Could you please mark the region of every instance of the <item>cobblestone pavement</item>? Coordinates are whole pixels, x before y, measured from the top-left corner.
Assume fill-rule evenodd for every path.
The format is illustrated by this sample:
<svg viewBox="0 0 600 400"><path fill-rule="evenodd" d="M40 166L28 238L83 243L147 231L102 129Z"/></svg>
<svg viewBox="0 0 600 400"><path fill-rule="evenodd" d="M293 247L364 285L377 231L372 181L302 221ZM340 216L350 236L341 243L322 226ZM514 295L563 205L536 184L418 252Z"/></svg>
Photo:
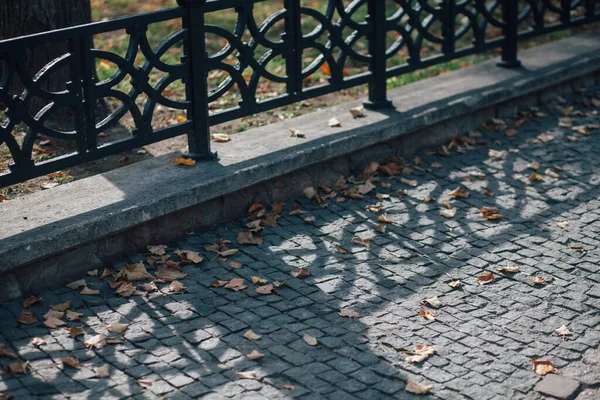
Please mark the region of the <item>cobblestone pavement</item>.
<svg viewBox="0 0 600 400"><path fill-rule="evenodd" d="M600 397L600 278L598 262L600 249L600 144L593 129L590 137L559 125L560 112L554 104L520 127L516 136L505 136L505 130L483 131L482 144L450 148L450 156L421 153L422 166L403 178L419 181L417 187L408 186L399 179L381 179L392 188L377 187L362 200L327 200L327 208L312 205L306 198L287 203L277 227L265 228L260 246L238 246L235 238L248 221L239 221L171 243L166 252L182 249L199 251L206 259L197 266L184 266L186 291L152 299L137 295L121 299L100 277L86 277L90 289L99 290L101 295L84 295L62 286L41 294L45 302L29 307L40 322L51 305L71 300L71 309L83 314L79 321L67 321L67 326L82 326L87 334L74 339L61 327L51 330L38 323L27 326L16 321L23 309L22 300L0 304L0 343L30 364L28 374L1 375L0 390L20 398L145 398L268 399L285 398L374 399L418 397L404 390L408 377L433 389L420 397L448 399L545 398L539 391L565 398L591 399ZM108 335L105 326L117 322L131 324L122 335L124 342L88 351L83 341L98 333ZM375 192L391 194L391 198L382 200L382 210L394 221L383 234L375 231L377 214L365 208L378 203ZM579 94L571 117L575 126L600 123L599 116L581 116L599 107L585 107ZM224 238L241 251L224 261L203 248ZM407 364L405 352L420 344L433 346L438 352L419 364ZM256 293L251 276L287 283L268 296ZM561 374L541 377L532 372L532 359L550 360ZM240 291L211 287L211 281L244 278L248 289ZM483 207L496 207L507 218L487 221L479 210ZM540 181L529 182L530 162L539 162ZM457 212L453 219L439 215L445 199ZM312 276L292 279L289 272L301 266L310 270ZM109 267L118 270L124 263L146 260L146 255L133 255ZM82 366L77 370L60 363L62 357L76 357ZM497 281L479 286L476 278L491 271ZM437 296L443 305L437 309L422 305L422 300ZM508 264L521 267L517 274L502 274L497 268ZM468 198L454 198L448 194L458 186L469 191ZM109 365L109 378L96 378L93 368ZM422 308L437 313L437 320L427 320L418 314ZM357 311L361 318L347 318L338 314L343 308ZM564 324L573 334L562 338L553 331ZM235 372L255 371L257 379L241 379ZM245 356L255 350L265 354L264 358L252 361ZM250 329L263 337L253 341L242 337ZM356 236L372 240L366 248L352 241ZM318 344L312 347L303 340L305 333L317 338ZM307 214L288 216L293 203ZM548 285L531 284L533 276L543 276ZM29 342L32 337L41 337L47 342L37 347ZM507 151L498 158L490 157L489 150ZM457 290L447 284L456 279L463 283ZM242 263L242 269L231 268L230 261ZM306 216L316 217L313 225L304 222ZM0 357L3 366L16 361ZM144 389L136 380L153 383ZM437 198L432 202L423 202L425 195ZM484 187L494 192L493 197L483 193ZM395 194L405 188L406 196Z"/></svg>

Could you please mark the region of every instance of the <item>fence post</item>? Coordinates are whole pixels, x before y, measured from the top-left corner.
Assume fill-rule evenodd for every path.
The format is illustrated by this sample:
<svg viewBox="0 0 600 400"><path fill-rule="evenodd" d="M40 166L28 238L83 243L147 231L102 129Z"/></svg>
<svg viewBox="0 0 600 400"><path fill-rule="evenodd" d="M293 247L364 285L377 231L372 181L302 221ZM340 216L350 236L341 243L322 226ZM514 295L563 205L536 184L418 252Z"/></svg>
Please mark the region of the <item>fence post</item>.
<svg viewBox="0 0 600 400"><path fill-rule="evenodd" d="M504 22L503 32L505 40L502 50L502 57L501 62L497 65L507 68L516 68L521 66L521 62L517 59L518 43L518 0L503 0L502 3L503 18Z"/></svg>
<svg viewBox="0 0 600 400"><path fill-rule="evenodd" d="M282 39L288 47L285 56L287 81L286 83L288 95L293 96L301 93L303 88L302 75L302 47L303 35L301 27L301 7L300 0L284 0L284 6L288 13L285 19L285 27Z"/></svg>
<svg viewBox="0 0 600 400"><path fill-rule="evenodd" d="M561 22L568 25L570 24L571 18L570 12L571 6L571 0L561 0Z"/></svg>
<svg viewBox="0 0 600 400"><path fill-rule="evenodd" d="M586 0L586 17L590 19L591 19L595 16L596 0Z"/></svg>
<svg viewBox="0 0 600 400"><path fill-rule="evenodd" d="M371 58L369 66L369 70L371 73L368 84L369 95L368 100L364 105L368 109L378 109L392 107L392 102L387 98L386 59L386 37L387 33L386 26L386 2L381 0L368 0L368 16L366 20L368 25L368 32L369 54Z"/></svg>
<svg viewBox="0 0 600 400"><path fill-rule="evenodd" d="M189 104L186 115L192 124L191 129L188 133L188 157L200 160L208 160L215 159L217 155L210 150L210 135L207 81L208 73L205 62L206 56L205 33L204 27L205 21L203 7L207 0L177 0L178 5L185 8L185 13L182 23L183 29L187 29L187 36L184 40L184 57L182 61L188 65L188 75L186 81L186 97Z"/></svg>

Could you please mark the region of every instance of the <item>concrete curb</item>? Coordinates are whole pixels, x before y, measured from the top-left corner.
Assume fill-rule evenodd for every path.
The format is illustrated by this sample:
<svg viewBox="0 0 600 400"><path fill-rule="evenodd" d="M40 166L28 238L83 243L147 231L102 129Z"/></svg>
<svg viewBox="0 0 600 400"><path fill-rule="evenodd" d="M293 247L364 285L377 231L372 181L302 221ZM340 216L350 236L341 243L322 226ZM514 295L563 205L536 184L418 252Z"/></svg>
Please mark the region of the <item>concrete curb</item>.
<svg viewBox="0 0 600 400"><path fill-rule="evenodd" d="M558 86L592 75L600 70L600 34L585 34L524 51L519 56L525 68L512 70L497 68L493 60L390 91L396 110L369 111L365 118L352 119L347 110L359 102L334 107L280 123L251 130L235 136L232 142L215 146L221 158L216 162L202 163L193 168L176 167L171 161L177 154L167 155L11 201L0 204L0 283L10 286L7 297L14 297L24 291L36 290L46 283L90 269L91 264L100 264L123 252L155 241L172 239L193 226L206 225L236 216L237 209L253 199L240 192L261 184L267 200L285 200L297 193L298 182L278 182L276 178L310 169L312 173L301 178L308 183L321 179L323 174L343 173L371 153L379 158L386 152L408 154L422 147L436 145L477 125L481 120L508 111L517 101L535 103ZM288 132L290 126L303 131L308 139L290 138ZM343 124L343 128L329 128L327 122L334 114ZM261 196L258 190L250 190L252 197ZM447 121L442 130L434 127ZM328 168L317 166L328 161Z"/></svg>

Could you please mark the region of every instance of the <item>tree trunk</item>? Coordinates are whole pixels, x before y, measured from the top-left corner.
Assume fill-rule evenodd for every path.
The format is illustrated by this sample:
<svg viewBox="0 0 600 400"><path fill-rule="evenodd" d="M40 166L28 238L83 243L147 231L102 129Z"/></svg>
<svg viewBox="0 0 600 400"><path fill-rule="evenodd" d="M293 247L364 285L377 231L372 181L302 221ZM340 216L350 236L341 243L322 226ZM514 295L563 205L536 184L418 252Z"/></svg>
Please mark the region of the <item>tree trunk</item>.
<svg viewBox="0 0 600 400"><path fill-rule="evenodd" d="M67 27L91 22L91 9L89 0L0 0L0 40L15 37ZM49 62L67 52L67 45L65 41L56 43L50 43L27 51L25 65L31 77L32 77ZM68 69L64 68L46 78L42 87L48 90L54 91L65 90L68 79ZM13 87L11 91L19 89Z"/></svg>

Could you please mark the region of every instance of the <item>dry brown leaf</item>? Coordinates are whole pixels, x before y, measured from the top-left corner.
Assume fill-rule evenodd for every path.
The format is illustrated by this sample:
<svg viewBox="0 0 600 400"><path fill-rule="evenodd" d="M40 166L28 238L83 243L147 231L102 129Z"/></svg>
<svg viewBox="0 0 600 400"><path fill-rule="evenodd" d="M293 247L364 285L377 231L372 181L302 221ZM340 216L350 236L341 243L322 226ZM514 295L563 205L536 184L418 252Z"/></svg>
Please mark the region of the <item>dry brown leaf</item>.
<svg viewBox="0 0 600 400"><path fill-rule="evenodd" d="M318 343L317 339L313 336L309 334L304 334L303 336L303 340L310 346L316 346Z"/></svg>
<svg viewBox="0 0 600 400"><path fill-rule="evenodd" d="M47 313L43 315L43 318L46 319L53 317L58 319L62 319L64 317L65 313L61 311L57 311L53 309L50 309Z"/></svg>
<svg viewBox="0 0 600 400"><path fill-rule="evenodd" d="M503 159L506 157L507 153L506 151L499 151L491 149L489 149L488 154L489 157L493 159L499 159L497 160Z"/></svg>
<svg viewBox="0 0 600 400"><path fill-rule="evenodd" d="M404 359L406 362L416 364L414 363L419 363L423 361L434 354L435 354L436 350L433 346L423 345L418 345L411 351L405 353L410 355Z"/></svg>
<svg viewBox="0 0 600 400"><path fill-rule="evenodd" d="M5 349L3 344L0 343L0 357L3 357L15 359L19 359L20 358L16 354Z"/></svg>
<svg viewBox="0 0 600 400"><path fill-rule="evenodd" d="M489 272L485 274L478 277L477 280L478 284L483 285L491 283L495 281L495 278L492 272Z"/></svg>
<svg viewBox="0 0 600 400"><path fill-rule="evenodd" d="M110 332L119 334L124 332L129 326L129 324L117 323L116 323L106 326L106 329Z"/></svg>
<svg viewBox="0 0 600 400"><path fill-rule="evenodd" d="M569 224L568 221L557 221L556 224L558 227L563 229L567 228Z"/></svg>
<svg viewBox="0 0 600 400"><path fill-rule="evenodd" d="M410 180L403 177L400 177L400 182L409 186L413 187L417 187L418 185L418 181L416 180Z"/></svg>
<svg viewBox="0 0 600 400"><path fill-rule="evenodd" d="M453 196L453 197L468 198L469 193L466 189L462 189L458 187L459 188L457 188L449 193L449 195Z"/></svg>
<svg viewBox="0 0 600 400"><path fill-rule="evenodd" d="M336 246L336 249L339 254L346 254L349 252L343 248L339 246Z"/></svg>
<svg viewBox="0 0 600 400"><path fill-rule="evenodd" d="M46 344L46 340L42 338L38 337L32 337L30 341L33 345L38 346L42 346L40 345Z"/></svg>
<svg viewBox="0 0 600 400"><path fill-rule="evenodd" d="M429 298L424 300L424 304L425 303L431 306L431 307L438 308L442 306L442 304L438 297L437 296L433 296L435 297Z"/></svg>
<svg viewBox="0 0 600 400"><path fill-rule="evenodd" d="M125 264L121 269L116 275L116 279L121 279L129 281L134 281L150 279L154 279L154 276L147 272L146 268L143 262L141 261L135 264Z"/></svg>
<svg viewBox="0 0 600 400"><path fill-rule="evenodd" d="M519 271L519 266L514 266L508 265L506 266L502 266L498 268L498 271L502 273L508 273L512 274L520 272Z"/></svg>
<svg viewBox="0 0 600 400"><path fill-rule="evenodd" d="M176 250L175 253L176 254L180 257L182 262L185 263L191 263L198 264L202 262L204 260L202 256L197 252L189 250Z"/></svg>
<svg viewBox="0 0 600 400"><path fill-rule="evenodd" d="M340 310L339 314L341 317L354 318L360 318L360 314L356 311L352 309L348 308L347 308Z"/></svg>
<svg viewBox="0 0 600 400"><path fill-rule="evenodd" d="M115 275L115 271L111 270L112 269L105 268L100 278L100 279L104 279L108 277L113 276Z"/></svg>
<svg viewBox="0 0 600 400"><path fill-rule="evenodd" d="M448 209L452 209L452 208L451 204L447 201L443 200L445 201L441 201L442 206L443 205Z"/></svg>
<svg viewBox="0 0 600 400"><path fill-rule="evenodd" d="M289 384L286 384L282 385L282 388L289 390L294 390L295 388L295 386Z"/></svg>
<svg viewBox="0 0 600 400"><path fill-rule="evenodd" d="M289 128L289 132L291 137L304 138L307 136L304 133L297 129L293 128Z"/></svg>
<svg viewBox="0 0 600 400"><path fill-rule="evenodd" d="M187 289L183 284L176 280L171 282L168 288L168 292L170 293L174 293L181 292Z"/></svg>
<svg viewBox="0 0 600 400"><path fill-rule="evenodd" d="M25 362L18 362L9 364L8 367L3 367L4 372L10 376L18 374L26 374L30 363L31 362L27 361Z"/></svg>
<svg viewBox="0 0 600 400"><path fill-rule="evenodd" d="M104 335L98 334L85 341L84 340L84 345L91 348L93 347L98 349L102 349L107 343L106 338Z"/></svg>
<svg viewBox="0 0 600 400"><path fill-rule="evenodd" d="M291 271L291 276L295 278L302 278L310 276L310 270L309 270L305 268L299 268Z"/></svg>
<svg viewBox="0 0 600 400"><path fill-rule="evenodd" d="M371 241L370 239L364 239L357 236L352 239L352 243L355 243L360 245L364 247L368 247L370 245Z"/></svg>
<svg viewBox="0 0 600 400"><path fill-rule="evenodd" d="M440 215L447 218L453 218L456 214L456 209L446 209L444 210L440 210Z"/></svg>
<svg viewBox="0 0 600 400"><path fill-rule="evenodd" d="M350 107L349 111L353 118L360 118L365 116L365 108L362 106L359 106L351 108Z"/></svg>
<svg viewBox="0 0 600 400"><path fill-rule="evenodd" d="M547 281L541 276L537 276L532 279L532 283L535 285L547 285Z"/></svg>
<svg viewBox="0 0 600 400"><path fill-rule="evenodd" d="M237 238L237 242L242 245L261 245L264 241L263 237L255 236L253 232L239 232Z"/></svg>
<svg viewBox="0 0 600 400"><path fill-rule="evenodd" d="M560 175L554 171L548 168L547 168L544 172L546 175L552 177L550 178L559 179L560 177Z"/></svg>
<svg viewBox="0 0 600 400"><path fill-rule="evenodd" d="M443 168L443 165L441 163L437 162L433 162L431 165L432 168Z"/></svg>
<svg viewBox="0 0 600 400"><path fill-rule="evenodd" d="M75 369L80 369L80 365L78 360L76 358L70 357L64 357L60 359L60 361L61 363Z"/></svg>
<svg viewBox="0 0 600 400"><path fill-rule="evenodd" d="M334 117L329 120L328 125L331 127L342 127L342 123L336 118Z"/></svg>
<svg viewBox="0 0 600 400"><path fill-rule="evenodd" d="M240 379L247 379L258 380L258 378L255 372L253 371L246 371L244 372L235 372L236 376Z"/></svg>
<svg viewBox="0 0 600 400"><path fill-rule="evenodd" d="M24 300L23 305L24 308L28 308L35 304L41 303L43 302L43 298L39 297L31 296Z"/></svg>
<svg viewBox="0 0 600 400"><path fill-rule="evenodd" d="M212 140L219 143L225 143L230 141L231 139L230 135L223 133L215 133L210 135Z"/></svg>
<svg viewBox="0 0 600 400"><path fill-rule="evenodd" d="M214 280L211 284L212 287L217 288L222 287L228 284L230 282L226 280Z"/></svg>
<svg viewBox="0 0 600 400"><path fill-rule="evenodd" d="M218 252L218 255L221 257L228 257L237 254L239 251L239 249L229 249L222 251Z"/></svg>
<svg viewBox="0 0 600 400"><path fill-rule="evenodd" d="M139 379L135 381L143 388L147 388L153 385L152 381L148 380Z"/></svg>
<svg viewBox="0 0 600 400"><path fill-rule="evenodd" d="M538 173L534 172L528 177L528 179L530 182L534 182L543 180L543 176Z"/></svg>
<svg viewBox="0 0 600 400"><path fill-rule="evenodd" d="M488 196L493 197L495 193L495 192L489 189L485 188L483 188L483 193Z"/></svg>
<svg viewBox="0 0 600 400"><path fill-rule="evenodd" d="M261 359L265 357L265 354L261 353L256 350L253 350L251 353L247 354L247 359L252 361L255 360Z"/></svg>
<svg viewBox="0 0 600 400"><path fill-rule="evenodd" d="M456 280L448 283L448 287L449 286L454 289L455 289L461 286L461 284L462 284L460 280Z"/></svg>
<svg viewBox="0 0 600 400"><path fill-rule="evenodd" d="M69 328L65 327L64 329L69 332L72 338L75 338L81 335L84 335L85 333L85 332L82 327L78 327L74 326Z"/></svg>
<svg viewBox="0 0 600 400"><path fill-rule="evenodd" d="M251 280L252 284L256 285L259 284L266 284L268 281L266 279L255 276L251 276Z"/></svg>
<svg viewBox="0 0 600 400"><path fill-rule="evenodd" d="M553 364L548 360L530 360L533 364L533 370L537 375L544 376L548 374L549 373L557 373L557 370Z"/></svg>
<svg viewBox="0 0 600 400"><path fill-rule="evenodd" d="M54 329L60 326L66 325L66 322L54 317L48 317L44 322L44 326L45 326L50 329Z"/></svg>
<svg viewBox="0 0 600 400"><path fill-rule="evenodd" d="M379 224L374 228L376 232L383 233L385 233L386 229L386 225L380 224Z"/></svg>
<svg viewBox="0 0 600 400"><path fill-rule="evenodd" d="M273 293L274 289L273 285L272 284L268 284L270 285L260 286L255 289L256 293L264 295L268 295Z"/></svg>
<svg viewBox="0 0 600 400"><path fill-rule="evenodd" d="M146 246L150 254L161 256L166 254L166 252L167 246L165 245L157 245L153 246Z"/></svg>
<svg viewBox="0 0 600 400"><path fill-rule="evenodd" d="M562 326L554 330L559 336L565 336L572 335L572 332L568 329L566 325L562 325Z"/></svg>
<svg viewBox="0 0 600 400"><path fill-rule="evenodd" d="M195 165L196 163L196 161L192 159L182 157L178 157L178 158L173 159L173 163L184 166L190 167Z"/></svg>
<svg viewBox="0 0 600 400"><path fill-rule="evenodd" d="M245 338L252 341L260 339L262 336L257 334L253 331L252 330L248 330L243 336Z"/></svg>
<svg viewBox="0 0 600 400"><path fill-rule="evenodd" d="M393 224L394 221L389 217L387 213L385 213L383 214L378 216L377 218L377 222L392 224Z"/></svg>
<svg viewBox="0 0 600 400"><path fill-rule="evenodd" d="M405 387L405 391L415 394L425 394L429 392L432 388L432 386L430 385L424 385L408 377L407 382L407 383Z"/></svg>
<svg viewBox="0 0 600 400"><path fill-rule="evenodd" d="M427 203L427 202L431 202L435 201L435 198L431 196L425 196L423 200L423 201Z"/></svg>
<svg viewBox="0 0 600 400"><path fill-rule="evenodd" d="M243 264L237 261L230 261L229 264L230 267L234 269L241 269L243 266Z"/></svg>
<svg viewBox="0 0 600 400"><path fill-rule="evenodd" d="M505 133L505 134L507 137L511 137L517 135L518 133L519 132L515 129L508 129Z"/></svg>
<svg viewBox="0 0 600 400"><path fill-rule="evenodd" d="M106 378L110 376L109 371L109 365L107 364L102 365L104 366L98 367L94 367L93 370L94 373L96 378Z"/></svg>
<svg viewBox="0 0 600 400"><path fill-rule="evenodd" d="M304 223L307 224L313 224L315 221L316 217L312 216L311 216L304 218Z"/></svg>
<svg viewBox="0 0 600 400"><path fill-rule="evenodd" d="M479 211L481 211L483 218L487 220L495 220L506 217L505 216L505 215L500 213L497 208L489 207L484 207Z"/></svg>
<svg viewBox="0 0 600 400"><path fill-rule="evenodd" d="M82 286L86 286L87 284L85 279L79 279L81 280L74 281L66 285L69 289L75 290Z"/></svg>
<svg viewBox="0 0 600 400"><path fill-rule="evenodd" d="M169 282L176 280L183 279L187 277L187 273L184 272L177 268L167 267L158 268L156 274L158 278L163 280Z"/></svg>
<svg viewBox="0 0 600 400"><path fill-rule="evenodd" d="M97 290L91 289L90 288L86 286L81 290L80 294L85 295L99 295L101 291Z"/></svg>
<svg viewBox="0 0 600 400"><path fill-rule="evenodd" d="M96 270L87 271L87 275L90 276L97 276L99 272L98 269L94 269Z"/></svg>
<svg viewBox="0 0 600 400"><path fill-rule="evenodd" d="M51 308L52 309L56 311L63 312L70 308L71 304L71 300L69 300L69 301L55 305L52 305Z"/></svg>
<svg viewBox="0 0 600 400"><path fill-rule="evenodd" d="M30 312L26 312L24 311L22 312L21 312L17 319L17 321L23 324L28 325L34 324L40 321Z"/></svg>
<svg viewBox="0 0 600 400"><path fill-rule="evenodd" d="M356 186L357 189L360 194L363 195L367 194L377 187L370 181L368 181L364 183L364 184Z"/></svg>
<svg viewBox="0 0 600 400"><path fill-rule="evenodd" d="M428 310L422 309L420 311L420 315L424 318L428 320L436 320L437 316L436 314Z"/></svg>
<svg viewBox="0 0 600 400"><path fill-rule="evenodd" d="M225 288L236 291L240 291L247 288L245 287L247 287L244 282L244 279L240 278L234 278L229 281L225 286Z"/></svg>

